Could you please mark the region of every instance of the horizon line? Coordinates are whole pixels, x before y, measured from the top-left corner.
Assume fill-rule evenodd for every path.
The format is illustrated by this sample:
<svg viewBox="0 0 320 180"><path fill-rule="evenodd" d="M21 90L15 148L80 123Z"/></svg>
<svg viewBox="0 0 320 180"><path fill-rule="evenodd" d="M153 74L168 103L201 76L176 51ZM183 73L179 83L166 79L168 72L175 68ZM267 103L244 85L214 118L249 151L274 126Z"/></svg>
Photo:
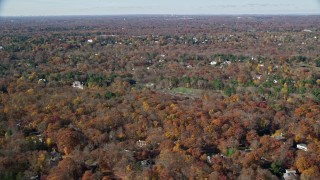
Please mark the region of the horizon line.
<svg viewBox="0 0 320 180"><path fill-rule="evenodd" d="M249 14L244 13L234 14L227 14L229 13L223 14L206 14L208 13L200 14L196 14L198 13L192 14L160 14L162 13L158 14L145 13L140 14L136 13L138 14L84 14L64 15L20 15L8 16L4 16L0 15L0 18L10 18L29 17L75 17L86 16L90 17L97 16L319 16L320 14L320 13L267 13L255 14L257 13Z"/></svg>

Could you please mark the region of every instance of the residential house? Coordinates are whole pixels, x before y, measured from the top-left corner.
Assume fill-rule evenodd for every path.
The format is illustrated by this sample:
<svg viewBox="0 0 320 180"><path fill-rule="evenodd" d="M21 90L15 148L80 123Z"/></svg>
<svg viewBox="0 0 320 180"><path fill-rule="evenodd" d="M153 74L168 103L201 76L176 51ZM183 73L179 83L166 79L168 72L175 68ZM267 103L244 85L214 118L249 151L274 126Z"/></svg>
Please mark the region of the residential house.
<svg viewBox="0 0 320 180"><path fill-rule="evenodd" d="M210 165L211 163L212 165L211 156L207 156L207 161Z"/></svg>
<svg viewBox="0 0 320 180"><path fill-rule="evenodd" d="M306 32L311 33L312 31L308 29L304 29L303 32Z"/></svg>
<svg viewBox="0 0 320 180"><path fill-rule="evenodd" d="M144 141L138 140L136 143L136 145L140 148L146 147L147 145L146 141Z"/></svg>
<svg viewBox="0 0 320 180"><path fill-rule="evenodd" d="M283 175L283 179L286 180L298 180L298 177L296 173L296 170L290 170L286 169L286 171Z"/></svg>
<svg viewBox="0 0 320 180"><path fill-rule="evenodd" d="M38 85L43 86L41 87L45 87L47 83L47 80L45 79L39 79L38 81Z"/></svg>
<svg viewBox="0 0 320 180"><path fill-rule="evenodd" d="M146 160L141 161L141 166L144 167L151 167L154 163L152 160L148 159Z"/></svg>
<svg viewBox="0 0 320 180"><path fill-rule="evenodd" d="M82 84L80 81L74 81L72 87L81 89L85 89L84 88L83 82Z"/></svg>
<svg viewBox="0 0 320 180"><path fill-rule="evenodd" d="M306 144L297 144L297 149L303 150L304 151L308 151L307 146Z"/></svg>
<svg viewBox="0 0 320 180"><path fill-rule="evenodd" d="M217 62L216 61L212 61L211 60L210 65L214 65L213 66L217 64Z"/></svg>
<svg viewBox="0 0 320 180"><path fill-rule="evenodd" d="M62 157L60 153L58 152L53 148L54 149L50 152L51 158L50 156L49 162L51 166L55 166L60 162L58 161L62 160Z"/></svg>
<svg viewBox="0 0 320 180"><path fill-rule="evenodd" d="M285 140L286 139L283 134L282 132L280 133L276 133L271 136L277 140L282 141L280 140Z"/></svg>
<svg viewBox="0 0 320 180"><path fill-rule="evenodd" d="M231 61L226 61L222 64L229 65L231 64Z"/></svg>
<svg viewBox="0 0 320 180"><path fill-rule="evenodd" d="M262 76L263 75L256 75L256 77L255 78L259 80L261 80Z"/></svg>
<svg viewBox="0 0 320 180"><path fill-rule="evenodd" d="M147 88L151 88L150 89L155 87L155 84L153 83L149 83L145 84L146 89Z"/></svg>

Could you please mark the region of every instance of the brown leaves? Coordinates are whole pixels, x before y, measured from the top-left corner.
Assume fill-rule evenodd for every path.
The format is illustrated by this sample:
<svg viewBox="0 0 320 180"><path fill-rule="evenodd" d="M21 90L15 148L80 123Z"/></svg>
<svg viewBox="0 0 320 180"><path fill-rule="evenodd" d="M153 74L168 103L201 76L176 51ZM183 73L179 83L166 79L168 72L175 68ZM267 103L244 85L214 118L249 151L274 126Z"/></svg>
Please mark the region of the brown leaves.
<svg viewBox="0 0 320 180"><path fill-rule="evenodd" d="M59 162L58 166L53 169L52 169L47 178L48 179L58 180L71 179L78 179L82 174L82 169L81 164L79 164L72 159L68 157Z"/></svg>
<svg viewBox="0 0 320 180"><path fill-rule="evenodd" d="M59 130L55 136L55 141L60 152L64 152L66 154L70 154L73 150L75 147L84 145L85 139L82 133L78 131L73 130L68 128L64 129Z"/></svg>

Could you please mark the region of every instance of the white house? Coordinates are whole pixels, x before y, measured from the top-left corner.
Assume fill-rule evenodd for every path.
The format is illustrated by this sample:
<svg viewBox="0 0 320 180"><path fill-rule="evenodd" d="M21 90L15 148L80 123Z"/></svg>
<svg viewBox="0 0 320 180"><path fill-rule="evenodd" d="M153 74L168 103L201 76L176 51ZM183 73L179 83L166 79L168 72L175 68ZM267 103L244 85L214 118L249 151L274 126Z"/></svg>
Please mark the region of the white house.
<svg viewBox="0 0 320 180"><path fill-rule="evenodd" d="M84 89L84 85L79 81L74 81L72 85L72 87L82 89Z"/></svg>
<svg viewBox="0 0 320 180"><path fill-rule="evenodd" d="M48 81L45 79L39 79L38 82L38 84L42 82L46 83Z"/></svg>
<svg viewBox="0 0 320 180"><path fill-rule="evenodd" d="M281 131L280 135L273 135L272 137L276 139L277 140L283 140L287 139L284 137L282 132Z"/></svg>
<svg viewBox="0 0 320 180"><path fill-rule="evenodd" d="M92 39L88 39L87 42L89 43L93 43L93 40Z"/></svg>
<svg viewBox="0 0 320 180"><path fill-rule="evenodd" d="M199 40L195 37L193 37L193 40L196 44L198 41Z"/></svg>
<svg viewBox="0 0 320 180"><path fill-rule="evenodd" d="M231 61L225 61L224 64L229 65L231 64Z"/></svg>
<svg viewBox="0 0 320 180"><path fill-rule="evenodd" d="M153 83L148 83L144 85L146 86L144 87L150 88L154 88L155 84Z"/></svg>
<svg viewBox="0 0 320 180"><path fill-rule="evenodd" d="M260 80L262 77L262 75L256 75L256 79Z"/></svg>
<svg viewBox="0 0 320 180"><path fill-rule="evenodd" d="M216 61L212 61L211 60L210 65L216 65L218 63Z"/></svg>
<svg viewBox="0 0 320 180"><path fill-rule="evenodd" d="M144 167L148 167L152 166L152 160L146 159L148 160L145 160L141 161L141 166Z"/></svg>
<svg viewBox="0 0 320 180"><path fill-rule="evenodd" d="M308 149L307 150L307 145L305 144L297 144L297 149L304 150L302 151L307 151Z"/></svg>
<svg viewBox="0 0 320 180"><path fill-rule="evenodd" d="M211 156L207 156L207 162L211 164L212 163L211 158Z"/></svg>
<svg viewBox="0 0 320 180"><path fill-rule="evenodd" d="M290 170L286 169L286 171L283 175L283 179L286 180L298 180L298 177L296 173L296 170Z"/></svg>
<svg viewBox="0 0 320 180"><path fill-rule="evenodd" d="M137 146L141 148L145 147L147 145L146 141L144 141L138 140L136 143Z"/></svg>
<svg viewBox="0 0 320 180"><path fill-rule="evenodd" d="M35 175L37 176L31 176L30 179L33 180L39 179L39 175Z"/></svg>
<svg viewBox="0 0 320 180"><path fill-rule="evenodd" d="M38 81L38 85L42 86L43 87L44 85L45 87L48 81L45 79L39 79Z"/></svg>
<svg viewBox="0 0 320 180"><path fill-rule="evenodd" d="M303 32L306 32L311 33L312 31L308 29L304 29Z"/></svg>
<svg viewBox="0 0 320 180"><path fill-rule="evenodd" d="M4 49L3 48L3 46L0 46L0 50Z"/></svg>

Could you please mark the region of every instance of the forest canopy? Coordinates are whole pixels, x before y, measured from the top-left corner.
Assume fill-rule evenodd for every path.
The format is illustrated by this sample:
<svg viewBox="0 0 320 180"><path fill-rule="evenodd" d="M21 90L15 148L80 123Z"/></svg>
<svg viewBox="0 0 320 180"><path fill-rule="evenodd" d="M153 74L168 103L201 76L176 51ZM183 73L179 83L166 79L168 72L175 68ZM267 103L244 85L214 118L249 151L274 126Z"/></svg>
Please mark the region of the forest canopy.
<svg viewBox="0 0 320 180"><path fill-rule="evenodd" d="M141 179L145 178L168 179L280 179L290 170L291 175L301 179L319 179L320 149L319 135L320 121L320 34L319 30L320 20L318 16L299 16L295 17L277 16L238 17L230 16L196 16L182 20L174 16L86 17L48 17L0 18L0 179Z"/></svg>

